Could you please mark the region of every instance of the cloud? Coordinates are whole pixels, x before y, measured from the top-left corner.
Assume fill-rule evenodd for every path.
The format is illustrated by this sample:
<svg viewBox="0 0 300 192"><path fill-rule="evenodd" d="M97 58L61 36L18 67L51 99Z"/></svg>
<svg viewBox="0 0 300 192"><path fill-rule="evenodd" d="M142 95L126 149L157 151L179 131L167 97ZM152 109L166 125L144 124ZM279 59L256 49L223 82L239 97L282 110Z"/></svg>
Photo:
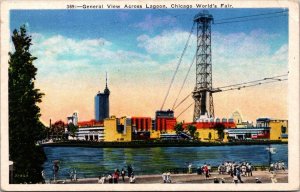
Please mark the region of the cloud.
<svg viewBox="0 0 300 192"><path fill-rule="evenodd" d="M272 45L273 41L276 41L277 34L272 34L262 30L254 30L249 33L236 33L224 34L216 32L212 34L212 54L213 76L217 81L215 82L229 84L232 82L239 82L259 78L263 78L266 76L272 76L272 74L281 74L287 72L287 53L288 55L287 45L274 49ZM146 34L140 35L137 39L139 47L144 49L148 54L161 57L169 57L170 59L163 66L159 67L164 70L168 67L175 66L177 63L189 35L189 32L178 30L171 30L167 31L163 31L161 34L151 37ZM189 47L184 56L182 70L187 69L192 59L195 52L197 39L193 33L190 40Z"/></svg>
<svg viewBox="0 0 300 192"><path fill-rule="evenodd" d="M99 84L104 83L105 70L109 73L109 79L112 84L112 91L118 92L123 98L130 93L130 97L138 97L136 101L144 97L148 100L155 98L155 103L162 101L169 84L189 34L188 32L180 30L167 30L155 36L143 34L137 37L138 47L144 49L147 53L137 52L141 50L128 50L115 43L102 38L92 39L72 39L61 35L47 36L40 34L32 34L33 42L32 55L39 57L34 63L38 69L36 84L41 90L45 91L47 99L43 111L53 102L62 103L67 99L68 93L72 93L74 103L69 105L67 110L72 110L72 105L76 105L79 98L84 97L88 106L92 105L88 98L92 99L95 92L99 90ZM287 70L288 56L288 45L284 44L274 50L272 43L277 34L269 34L263 31L256 30L249 33L233 33L229 34L213 33L212 38L213 87L216 87L249 81L271 76L284 74ZM184 56L170 93L170 97L166 105L172 105L192 60L196 47L196 37L192 34L189 46ZM181 95L182 98L193 90L195 83L195 64L189 74L186 85ZM155 90L153 94L146 96L141 89L151 91ZM117 106L125 105L121 98ZM126 98L126 102L130 103L131 99ZM115 99L120 98L114 94ZM124 106L124 111L129 110ZM85 107L87 112L90 107ZM131 113L137 113L133 109ZM156 106L152 103L152 108Z"/></svg>
<svg viewBox="0 0 300 192"><path fill-rule="evenodd" d="M160 34L156 36L152 37L147 36L149 35L144 34L137 37L138 45L140 47L145 49L149 54L153 54L162 56L173 55L179 56L182 52L189 36L189 33L184 31L178 30L171 30L167 31L164 31ZM190 41L190 49L186 51L188 54L194 51L196 47L191 45L195 45L196 37L192 34Z"/></svg>
<svg viewBox="0 0 300 192"><path fill-rule="evenodd" d="M176 22L176 18L169 16L159 17L155 17L150 14L148 15L146 15L144 21L138 23L133 25L135 27L141 29L145 31L151 31L158 27L160 27L168 25L173 26Z"/></svg>

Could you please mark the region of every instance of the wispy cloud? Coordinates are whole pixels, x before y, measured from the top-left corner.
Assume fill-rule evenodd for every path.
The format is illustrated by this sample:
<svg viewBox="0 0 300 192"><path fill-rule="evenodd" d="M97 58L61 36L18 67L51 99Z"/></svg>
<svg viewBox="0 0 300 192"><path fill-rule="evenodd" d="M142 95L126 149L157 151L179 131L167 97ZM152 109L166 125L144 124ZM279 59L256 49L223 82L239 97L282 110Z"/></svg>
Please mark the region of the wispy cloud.
<svg viewBox="0 0 300 192"><path fill-rule="evenodd" d="M146 15L144 20L140 22L133 25L135 27L141 29L145 31L151 31L158 27L161 27L167 25L173 26L176 22L176 18L169 16L160 17L156 17L150 14L148 15Z"/></svg>

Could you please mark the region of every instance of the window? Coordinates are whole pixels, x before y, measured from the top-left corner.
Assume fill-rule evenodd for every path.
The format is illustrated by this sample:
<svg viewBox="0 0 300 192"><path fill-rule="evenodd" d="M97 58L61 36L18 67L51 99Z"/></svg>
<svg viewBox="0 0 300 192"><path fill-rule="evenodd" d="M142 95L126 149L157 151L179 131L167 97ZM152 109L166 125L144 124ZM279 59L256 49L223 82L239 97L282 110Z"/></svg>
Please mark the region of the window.
<svg viewBox="0 0 300 192"><path fill-rule="evenodd" d="M286 133L286 127L282 126L281 127L281 133L284 134Z"/></svg>

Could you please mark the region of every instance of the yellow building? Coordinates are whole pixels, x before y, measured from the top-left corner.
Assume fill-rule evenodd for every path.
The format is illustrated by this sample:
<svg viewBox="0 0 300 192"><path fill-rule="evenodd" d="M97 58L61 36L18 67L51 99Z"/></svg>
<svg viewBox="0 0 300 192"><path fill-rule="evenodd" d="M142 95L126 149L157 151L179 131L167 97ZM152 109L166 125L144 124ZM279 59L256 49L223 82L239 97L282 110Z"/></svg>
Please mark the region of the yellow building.
<svg viewBox="0 0 300 192"><path fill-rule="evenodd" d="M159 139L160 137L161 132L159 131L151 130L150 133L150 139Z"/></svg>
<svg viewBox="0 0 300 192"><path fill-rule="evenodd" d="M131 141L132 134L131 119L125 117L117 118L114 116L110 117L112 118L108 118L104 120L104 128L105 126L104 133L104 141L107 142L113 142L117 141L122 142L126 142Z"/></svg>
<svg viewBox="0 0 300 192"><path fill-rule="evenodd" d="M273 120L271 119L269 123L270 131L270 140L278 140L287 141L288 139L288 120Z"/></svg>
<svg viewBox="0 0 300 192"><path fill-rule="evenodd" d="M200 128L202 129L197 129L196 133L197 132L199 133L199 137L198 137L200 140L205 142L214 141L219 138L218 137L217 131L211 128Z"/></svg>

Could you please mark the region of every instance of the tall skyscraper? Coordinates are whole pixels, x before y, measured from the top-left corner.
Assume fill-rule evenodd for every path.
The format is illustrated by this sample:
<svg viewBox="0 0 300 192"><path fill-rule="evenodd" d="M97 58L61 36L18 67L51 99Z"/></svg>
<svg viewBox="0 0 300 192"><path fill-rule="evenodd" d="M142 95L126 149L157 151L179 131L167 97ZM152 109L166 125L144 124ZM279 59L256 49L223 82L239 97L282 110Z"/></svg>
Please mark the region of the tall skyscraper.
<svg viewBox="0 0 300 192"><path fill-rule="evenodd" d="M106 86L103 93L100 93L100 90L95 97L95 117L96 121L100 121L104 120L104 119L109 117L109 98L110 92L107 85L107 73L106 76Z"/></svg>

